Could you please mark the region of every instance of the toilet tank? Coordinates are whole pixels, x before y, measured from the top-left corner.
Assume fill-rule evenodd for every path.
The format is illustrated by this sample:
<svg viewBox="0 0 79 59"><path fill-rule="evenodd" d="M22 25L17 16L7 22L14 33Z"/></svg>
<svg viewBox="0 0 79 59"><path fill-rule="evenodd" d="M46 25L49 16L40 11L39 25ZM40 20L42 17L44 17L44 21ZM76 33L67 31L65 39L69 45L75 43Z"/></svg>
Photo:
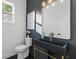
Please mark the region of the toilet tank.
<svg viewBox="0 0 79 59"><path fill-rule="evenodd" d="M31 45L32 47L32 38L28 37L26 37L25 40L25 44L30 47Z"/></svg>

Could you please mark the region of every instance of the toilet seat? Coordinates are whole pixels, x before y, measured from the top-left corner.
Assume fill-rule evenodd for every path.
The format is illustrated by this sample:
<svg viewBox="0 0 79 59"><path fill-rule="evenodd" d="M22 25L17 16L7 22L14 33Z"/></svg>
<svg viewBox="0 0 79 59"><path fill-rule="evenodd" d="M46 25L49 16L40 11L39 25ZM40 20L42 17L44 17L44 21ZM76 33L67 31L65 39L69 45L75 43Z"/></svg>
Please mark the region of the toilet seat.
<svg viewBox="0 0 79 59"><path fill-rule="evenodd" d="M26 45L19 45L21 46L17 46L15 49L16 52L21 52L27 49L28 49L30 48Z"/></svg>

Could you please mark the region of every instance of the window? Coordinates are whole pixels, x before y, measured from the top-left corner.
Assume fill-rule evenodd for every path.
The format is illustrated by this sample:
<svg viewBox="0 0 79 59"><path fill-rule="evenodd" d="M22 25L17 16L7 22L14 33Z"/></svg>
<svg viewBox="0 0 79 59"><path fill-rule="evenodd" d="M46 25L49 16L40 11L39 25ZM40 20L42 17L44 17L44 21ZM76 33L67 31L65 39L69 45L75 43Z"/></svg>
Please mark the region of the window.
<svg viewBox="0 0 79 59"><path fill-rule="evenodd" d="M41 14L37 13L36 14L36 31L41 34L42 34L42 18Z"/></svg>
<svg viewBox="0 0 79 59"><path fill-rule="evenodd" d="M30 12L27 16L27 29L31 29L34 30L35 26L35 11Z"/></svg>

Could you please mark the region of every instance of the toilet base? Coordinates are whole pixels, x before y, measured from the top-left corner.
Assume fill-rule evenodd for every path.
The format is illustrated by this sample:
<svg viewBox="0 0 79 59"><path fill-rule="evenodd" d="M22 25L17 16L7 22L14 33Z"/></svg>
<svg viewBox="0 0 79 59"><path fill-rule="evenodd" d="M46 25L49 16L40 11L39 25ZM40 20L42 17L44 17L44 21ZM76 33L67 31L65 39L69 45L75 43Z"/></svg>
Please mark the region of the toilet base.
<svg viewBox="0 0 79 59"><path fill-rule="evenodd" d="M26 51L20 52L18 54L18 59L23 59L29 56L29 48L25 50Z"/></svg>
<svg viewBox="0 0 79 59"><path fill-rule="evenodd" d="M18 53L18 59L24 59L24 53Z"/></svg>

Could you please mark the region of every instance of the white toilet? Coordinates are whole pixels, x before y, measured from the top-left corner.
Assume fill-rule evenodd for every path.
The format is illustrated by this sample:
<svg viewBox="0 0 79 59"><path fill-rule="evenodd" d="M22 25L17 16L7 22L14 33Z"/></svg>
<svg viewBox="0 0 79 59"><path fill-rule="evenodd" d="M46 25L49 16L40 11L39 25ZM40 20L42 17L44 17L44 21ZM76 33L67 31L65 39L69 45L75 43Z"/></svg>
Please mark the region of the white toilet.
<svg viewBox="0 0 79 59"><path fill-rule="evenodd" d="M29 56L29 47L32 46L32 38L29 38L29 34L26 39L25 37L25 44L18 46L15 48L15 52L19 53L18 54L18 59L24 59L24 58Z"/></svg>

